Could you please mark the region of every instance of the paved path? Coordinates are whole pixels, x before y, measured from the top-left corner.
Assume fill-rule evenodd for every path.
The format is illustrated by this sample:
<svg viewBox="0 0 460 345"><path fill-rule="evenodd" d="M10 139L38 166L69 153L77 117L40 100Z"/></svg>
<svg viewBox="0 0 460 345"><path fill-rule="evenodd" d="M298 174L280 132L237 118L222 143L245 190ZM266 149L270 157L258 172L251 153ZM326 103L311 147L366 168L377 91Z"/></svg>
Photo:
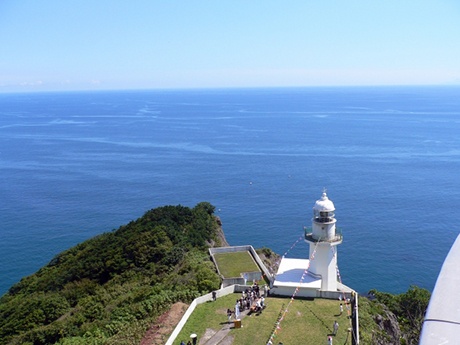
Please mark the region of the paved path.
<svg viewBox="0 0 460 345"><path fill-rule="evenodd" d="M234 328L234 323L233 321L229 323L227 323L216 333L208 340L204 343L201 345L231 345L233 342L233 336L229 335L230 330ZM240 313L240 320L242 319L248 314L248 310L246 310Z"/></svg>

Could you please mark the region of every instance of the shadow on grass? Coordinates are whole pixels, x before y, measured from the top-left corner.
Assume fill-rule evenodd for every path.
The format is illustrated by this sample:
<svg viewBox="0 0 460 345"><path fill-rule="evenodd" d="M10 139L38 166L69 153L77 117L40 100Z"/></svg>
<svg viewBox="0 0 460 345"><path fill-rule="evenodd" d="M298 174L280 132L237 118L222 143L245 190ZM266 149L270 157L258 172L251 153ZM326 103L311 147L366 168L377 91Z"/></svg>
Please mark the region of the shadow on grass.
<svg viewBox="0 0 460 345"><path fill-rule="evenodd" d="M227 325L232 324L235 322L233 321L223 321L225 322L220 322L219 325Z"/></svg>

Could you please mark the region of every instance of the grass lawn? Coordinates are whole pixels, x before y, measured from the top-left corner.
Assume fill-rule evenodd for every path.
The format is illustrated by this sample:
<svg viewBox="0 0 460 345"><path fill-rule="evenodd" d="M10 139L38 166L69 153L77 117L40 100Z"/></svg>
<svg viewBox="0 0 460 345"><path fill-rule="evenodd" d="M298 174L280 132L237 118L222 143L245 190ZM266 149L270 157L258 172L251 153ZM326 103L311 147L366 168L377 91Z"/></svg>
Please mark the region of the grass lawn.
<svg viewBox="0 0 460 345"><path fill-rule="evenodd" d="M239 277L242 272L251 272L260 271L260 268L255 264L254 260L249 252L245 251L246 252L237 252L223 253L213 254L219 268L220 273L226 278L230 278Z"/></svg>
<svg viewBox="0 0 460 345"><path fill-rule="evenodd" d="M334 337L334 344L351 344L351 333L347 332L348 327L351 327L350 322L346 315L346 311L339 317L339 301L322 299L308 300L296 299L290 304L289 309L281 323L276 336L273 340L273 344L277 345L280 341L285 345L316 345L327 344L327 337L332 331L334 320L338 320L339 326L338 334ZM233 345L265 345L273 331L280 312L285 310L291 300L290 298L267 297L266 302L267 306L260 315L245 316L242 320L242 328L231 330L230 335L234 336ZM233 310L236 298L240 298L240 294L231 294L220 298L215 302L209 302L198 305L174 343L179 345L181 340L188 341L190 334L194 333L198 334L198 340L203 336L207 328L219 331L227 321L226 311L228 307Z"/></svg>

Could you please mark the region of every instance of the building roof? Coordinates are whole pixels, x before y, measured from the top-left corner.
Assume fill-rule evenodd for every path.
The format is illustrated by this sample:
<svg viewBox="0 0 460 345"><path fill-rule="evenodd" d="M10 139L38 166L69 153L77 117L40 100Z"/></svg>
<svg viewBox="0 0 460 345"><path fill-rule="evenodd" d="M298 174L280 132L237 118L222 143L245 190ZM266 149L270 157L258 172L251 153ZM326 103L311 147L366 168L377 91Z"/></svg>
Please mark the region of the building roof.
<svg viewBox="0 0 460 345"><path fill-rule="evenodd" d="M321 277L315 277L309 273L304 273L308 269L310 260L306 259L287 258L283 258L279 266L278 271L275 277L274 285L278 286L279 285L293 287L305 287L317 289L321 288ZM302 281L302 275L304 278Z"/></svg>

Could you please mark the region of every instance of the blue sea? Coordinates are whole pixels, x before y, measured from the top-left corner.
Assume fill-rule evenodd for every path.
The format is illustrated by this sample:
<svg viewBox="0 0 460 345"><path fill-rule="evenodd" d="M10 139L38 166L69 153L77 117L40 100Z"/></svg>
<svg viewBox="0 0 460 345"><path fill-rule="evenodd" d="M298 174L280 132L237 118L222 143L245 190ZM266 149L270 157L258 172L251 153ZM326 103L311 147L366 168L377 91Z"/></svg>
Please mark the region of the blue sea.
<svg viewBox="0 0 460 345"><path fill-rule="evenodd" d="M361 293L373 288L394 293L404 292L413 284L429 289L433 288L443 261L460 230L460 87L352 87L180 90L0 94L0 295L23 277L33 273L61 251L103 232L108 232L141 216L149 209L164 205L192 206L201 201L212 202L230 245L252 244L255 248L265 246L289 257L308 257L308 245L302 241L303 227L311 225L312 207L325 188L336 209L336 217L345 239L338 249L338 264L343 282Z"/></svg>

